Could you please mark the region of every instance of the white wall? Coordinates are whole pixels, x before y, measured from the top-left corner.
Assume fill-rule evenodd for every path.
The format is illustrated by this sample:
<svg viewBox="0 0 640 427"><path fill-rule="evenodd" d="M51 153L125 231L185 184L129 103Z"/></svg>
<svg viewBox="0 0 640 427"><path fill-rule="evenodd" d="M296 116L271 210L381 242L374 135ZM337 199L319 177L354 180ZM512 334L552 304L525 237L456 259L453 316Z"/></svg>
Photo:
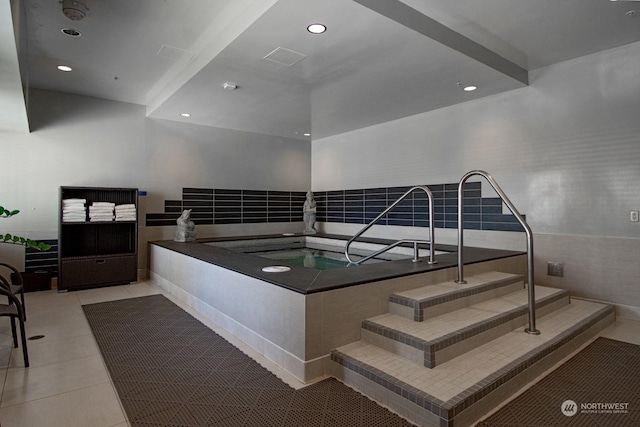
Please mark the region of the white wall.
<svg viewBox="0 0 640 427"><path fill-rule="evenodd" d="M636 286L640 264L629 258L640 252L640 223L629 223L629 211L640 207L640 45L636 43L534 71L529 87L471 102L358 130L309 143L260 135L147 119L141 106L36 90L31 91L32 133L0 132L3 181L0 190L0 205L23 211L15 218L0 220L0 232L20 233L35 238L56 238L59 185L136 186L150 193L141 199L141 214L161 211L163 199L179 199L182 187L274 189L296 191L325 190L455 182L470 169L485 169L493 175L528 219L536 237L537 282L569 288L576 295L640 307L640 286ZM565 262L565 278L546 277L546 261ZM165 228L142 229L142 239L168 238ZM496 246L504 240L511 245L514 233L492 233L488 246ZM226 227L221 232L243 232L236 227ZM481 243L482 237L474 236L465 242ZM9 249L0 244L0 254ZM206 233L220 232L215 227Z"/></svg>
<svg viewBox="0 0 640 427"><path fill-rule="evenodd" d="M163 213L165 199L181 199L183 187L228 188L266 190L307 191L310 187L310 146L309 142L145 118L144 106L47 91L31 90L31 133L0 132L1 169L3 180L0 190L0 205L21 211L20 215L0 221L0 232L18 234L37 239L57 238L59 186L95 186L136 187L149 193L140 199L141 250L146 250L144 239L165 238L164 227L144 227L145 213ZM10 250L4 245L0 245L0 253ZM140 265L146 265L144 253Z"/></svg>
<svg viewBox="0 0 640 427"><path fill-rule="evenodd" d="M638 262L612 263L611 260L628 260L628 252L640 254L640 223L629 222L629 210L640 210L640 50L640 42L533 71L529 87L319 140L312 142L312 179L314 191L457 182L464 173L474 169L483 169L493 175L521 213L525 214L533 232L542 235L536 253L538 282L553 284L571 289L577 295L606 300L640 307L640 286L633 285L640 274ZM561 279L546 277L547 260L566 262L565 277ZM500 233L492 233L490 239L501 239Z"/></svg>

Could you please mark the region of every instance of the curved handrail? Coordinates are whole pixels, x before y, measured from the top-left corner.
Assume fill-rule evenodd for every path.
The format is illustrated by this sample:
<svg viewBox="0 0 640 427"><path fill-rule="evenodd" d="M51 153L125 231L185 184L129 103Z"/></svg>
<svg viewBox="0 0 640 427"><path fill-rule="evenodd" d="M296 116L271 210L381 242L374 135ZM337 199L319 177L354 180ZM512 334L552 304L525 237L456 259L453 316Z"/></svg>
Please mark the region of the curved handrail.
<svg viewBox="0 0 640 427"><path fill-rule="evenodd" d="M418 252L418 244L429 244L429 264L435 264L438 262L434 260L434 247L435 243L434 234L434 199L431 190L425 186L416 186L411 188L361 230L357 233L346 243L344 251L347 260L352 264L360 264L403 243L414 243L414 255L413 262L419 261ZM424 191L427 195L429 202L429 218L430 240L400 240L394 243L390 244L375 252L357 261L353 261L350 257L349 252L350 245L359 237L390 211L394 209L398 204L413 192L418 190Z"/></svg>
<svg viewBox="0 0 640 427"><path fill-rule="evenodd" d="M524 229L527 237L528 293L529 327L524 330L528 333L535 334L541 333L535 328L535 302L534 279L533 254L533 237L531 229L513 204L490 174L484 171L478 170L474 170L465 174L460 180L458 190L458 274L457 283L466 283L463 276L463 271L464 267L463 260L463 192L463 184L472 176L478 175L484 177L493 188Z"/></svg>

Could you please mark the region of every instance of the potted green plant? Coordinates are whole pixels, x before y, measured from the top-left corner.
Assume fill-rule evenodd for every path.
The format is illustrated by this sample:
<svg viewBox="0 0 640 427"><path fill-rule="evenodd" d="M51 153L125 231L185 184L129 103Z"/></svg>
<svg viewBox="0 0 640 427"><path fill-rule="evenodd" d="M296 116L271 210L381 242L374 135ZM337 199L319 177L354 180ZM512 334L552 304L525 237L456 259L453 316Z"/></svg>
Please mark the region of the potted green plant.
<svg viewBox="0 0 640 427"><path fill-rule="evenodd" d="M25 238L20 236L16 236L9 233L0 236L0 242L18 244L20 244L37 250L46 251L50 249L52 246L43 242L37 242L31 239ZM0 218L8 218L18 214L21 211L17 210L10 210L3 208L5 207L0 206Z"/></svg>
<svg viewBox="0 0 640 427"><path fill-rule="evenodd" d="M20 273L25 292L46 290L51 288L51 273L47 271L37 271L39 272L29 273L24 272L11 274L13 280L13 275ZM39 242L26 238L7 233L3 235L0 234L0 242L21 245L41 251L46 251L51 249L51 245L43 242ZM1 206L0 207L0 218L9 218L19 213L19 210L8 210Z"/></svg>

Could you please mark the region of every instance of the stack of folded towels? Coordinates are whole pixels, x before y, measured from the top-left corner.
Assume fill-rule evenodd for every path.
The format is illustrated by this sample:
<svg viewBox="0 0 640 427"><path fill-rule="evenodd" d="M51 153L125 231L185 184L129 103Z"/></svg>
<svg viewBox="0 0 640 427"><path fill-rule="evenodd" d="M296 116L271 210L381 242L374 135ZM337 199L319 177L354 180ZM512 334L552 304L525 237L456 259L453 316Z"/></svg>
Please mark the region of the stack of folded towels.
<svg viewBox="0 0 640 427"><path fill-rule="evenodd" d="M86 221L86 199L72 198L62 200L62 222L82 222Z"/></svg>
<svg viewBox="0 0 640 427"><path fill-rule="evenodd" d="M136 208L135 204L123 204L115 206L116 221L135 221L137 218L136 212Z"/></svg>
<svg viewBox="0 0 640 427"><path fill-rule="evenodd" d="M90 221L94 222L99 221L113 221L114 217L114 213L115 203L109 202L93 202L91 206L89 206L89 215Z"/></svg>

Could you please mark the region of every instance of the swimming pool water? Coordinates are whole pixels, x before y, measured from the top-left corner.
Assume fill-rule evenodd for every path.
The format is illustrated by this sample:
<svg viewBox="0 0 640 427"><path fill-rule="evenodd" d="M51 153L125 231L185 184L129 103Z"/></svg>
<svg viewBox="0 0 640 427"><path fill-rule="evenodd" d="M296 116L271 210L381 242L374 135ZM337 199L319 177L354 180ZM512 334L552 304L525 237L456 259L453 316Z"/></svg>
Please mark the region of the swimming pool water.
<svg viewBox="0 0 640 427"><path fill-rule="evenodd" d="M347 241L314 237L308 238L299 236L287 237L244 240L212 241L203 244L219 247L236 252L257 256L277 261L294 266L299 266L321 270L330 270L357 266L348 262L344 254L344 245ZM405 259L412 259L414 249L397 247L363 263L368 264ZM377 244L370 245L366 247L353 247L350 252L351 258L356 261L380 248ZM427 256L427 250L421 248L421 256Z"/></svg>
<svg viewBox="0 0 640 427"><path fill-rule="evenodd" d="M290 263L294 265L321 270L329 270L355 266L347 261L345 256L341 253L323 250L306 248L300 249L274 250L275 251L256 252L252 254L266 258ZM380 260L370 260L366 262L375 262Z"/></svg>

